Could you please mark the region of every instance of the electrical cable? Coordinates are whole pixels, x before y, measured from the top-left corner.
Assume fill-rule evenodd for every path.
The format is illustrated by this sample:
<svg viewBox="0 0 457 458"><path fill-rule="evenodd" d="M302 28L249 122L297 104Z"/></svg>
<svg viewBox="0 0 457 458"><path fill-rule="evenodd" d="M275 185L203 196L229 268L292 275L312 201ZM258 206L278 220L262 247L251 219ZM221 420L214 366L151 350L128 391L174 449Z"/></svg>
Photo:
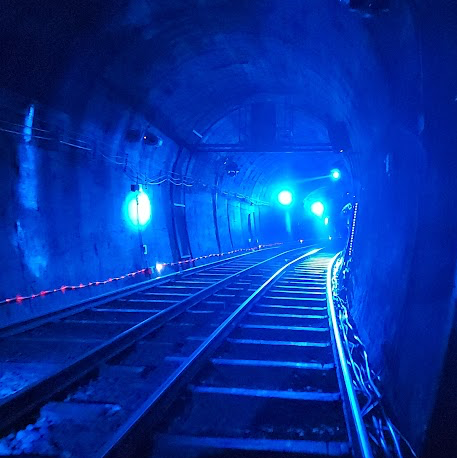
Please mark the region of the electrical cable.
<svg viewBox="0 0 457 458"><path fill-rule="evenodd" d="M112 150L112 145L90 136L81 134L70 130L66 130L66 137L70 141L64 141L57 135L55 138L35 135L33 131L39 131L51 134L57 130L50 130L40 129L36 127L29 127L24 124L12 123L10 121L0 120L0 123L5 123L17 127L20 131L2 128L0 128L0 131L22 136L24 128L30 129L33 138L51 141L55 141L87 151L93 152L94 154L98 151L99 155L108 162L124 168L124 174L131 179L140 177L141 184L148 185L159 185L167 182L175 186L191 187L196 186L214 190L221 192L221 194L239 199L258 206L270 206L269 202L252 199L251 196L227 191L220 190L214 186L208 185L200 181L173 171L168 171L165 175L159 170L159 175L151 178L137 169L133 167L125 161L121 161L118 155L110 155L105 152ZM49 122L41 120L35 115L35 122L52 126ZM88 158L88 160L95 162L97 157Z"/></svg>
<svg viewBox="0 0 457 458"><path fill-rule="evenodd" d="M353 205L353 214L349 242L344 253L336 260L332 274L332 288L333 296L348 363L356 389L360 397L365 397L364 406L361 411L366 424L368 435L379 453L386 457L403 458L399 437L406 444L411 456L417 456L410 444L395 426L387 415L382 402L382 397L375 380L380 381L380 377L370 368L368 357L365 347L357 332L349 315L349 300L347 284L352 259L353 243L356 225L358 202Z"/></svg>

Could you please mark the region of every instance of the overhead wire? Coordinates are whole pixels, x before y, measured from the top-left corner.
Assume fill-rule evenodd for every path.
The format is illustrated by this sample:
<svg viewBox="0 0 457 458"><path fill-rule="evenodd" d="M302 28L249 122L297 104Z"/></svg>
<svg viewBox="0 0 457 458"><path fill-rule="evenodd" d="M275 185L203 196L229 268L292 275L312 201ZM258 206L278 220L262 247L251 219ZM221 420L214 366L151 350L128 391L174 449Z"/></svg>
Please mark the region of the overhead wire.
<svg viewBox="0 0 457 458"><path fill-rule="evenodd" d="M87 159L92 162L97 160L100 157L109 163L123 168L123 173L134 182L140 184L153 186L168 183L174 186L182 186L187 188L196 187L200 187L217 191L224 195L238 199L247 201L249 203L260 206L267 206L271 205L267 202L252 198L251 196L220 189L214 185L209 185L193 178L174 171L168 171L164 174L160 169L148 167L151 171L157 170L158 174L151 177L141 171L140 167L135 167L128 163L128 156L122 157L118 154L109 154L108 151L112 150L112 145L91 136L68 130L65 130L65 137L62 132L52 128L53 126L50 122L42 120L35 115L34 121L42 125L46 125L50 130L46 129L42 129L35 126L30 127L19 123L13 123L9 121L0 119L0 123L6 124L12 126L10 129L0 127L0 132L22 135L24 134L23 128L30 129L32 137L41 140L54 141L86 151ZM16 116L22 114L10 109L10 113L15 113ZM52 136L43 136L43 132ZM88 153L93 153L91 157Z"/></svg>

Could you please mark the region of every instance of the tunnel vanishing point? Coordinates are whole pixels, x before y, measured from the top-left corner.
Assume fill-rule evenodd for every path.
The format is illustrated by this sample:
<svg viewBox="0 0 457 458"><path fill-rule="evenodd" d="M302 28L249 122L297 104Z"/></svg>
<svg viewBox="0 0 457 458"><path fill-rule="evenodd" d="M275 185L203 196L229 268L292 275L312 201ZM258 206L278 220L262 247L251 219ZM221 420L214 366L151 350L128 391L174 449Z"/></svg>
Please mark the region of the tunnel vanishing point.
<svg viewBox="0 0 457 458"><path fill-rule="evenodd" d="M15 326L151 278L213 260L214 256L282 243L325 243L335 251L352 247L346 276L351 315L365 346L371 366L380 379L384 405L396 426L420 457L457 457L457 323L456 319L457 238L457 2L450 0L91 0L1 0L0 5L0 200L0 329Z"/></svg>

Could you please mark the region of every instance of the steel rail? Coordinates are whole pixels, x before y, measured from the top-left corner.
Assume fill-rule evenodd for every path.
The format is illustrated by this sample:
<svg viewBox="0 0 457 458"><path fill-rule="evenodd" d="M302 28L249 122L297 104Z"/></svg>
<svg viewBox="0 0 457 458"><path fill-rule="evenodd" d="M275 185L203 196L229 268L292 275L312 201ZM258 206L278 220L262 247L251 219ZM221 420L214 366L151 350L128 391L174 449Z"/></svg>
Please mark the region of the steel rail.
<svg viewBox="0 0 457 458"><path fill-rule="evenodd" d="M147 447L146 442L152 439L152 432L154 427L163 417L166 410L179 392L207 360L209 356L228 335L252 305L256 303L270 286L278 280L290 266L316 253L322 249L317 248L310 251L289 262L278 270L267 280L236 309L168 378L143 404L130 418L102 449L98 456L105 458L135 456L139 448ZM137 437L142 437L141 445L138 442Z"/></svg>
<svg viewBox="0 0 457 458"><path fill-rule="evenodd" d="M353 382L349 370L341 338L333 300L332 289L332 273L334 264L341 252L333 257L329 263L327 271L327 302L330 320L339 361L344 383L344 387L346 391L355 428L361 458L373 458L372 452L364 422L361 413L360 408L353 386Z"/></svg>
<svg viewBox="0 0 457 458"><path fill-rule="evenodd" d="M295 251L304 249L307 247L300 247L283 252L239 271L176 303L128 329L93 349L87 352L67 366L51 375L28 386L13 395L6 398L0 402L0 432L8 431L24 417L91 372L104 362L110 359L170 320L176 317L191 306L205 299L240 277L275 259Z"/></svg>

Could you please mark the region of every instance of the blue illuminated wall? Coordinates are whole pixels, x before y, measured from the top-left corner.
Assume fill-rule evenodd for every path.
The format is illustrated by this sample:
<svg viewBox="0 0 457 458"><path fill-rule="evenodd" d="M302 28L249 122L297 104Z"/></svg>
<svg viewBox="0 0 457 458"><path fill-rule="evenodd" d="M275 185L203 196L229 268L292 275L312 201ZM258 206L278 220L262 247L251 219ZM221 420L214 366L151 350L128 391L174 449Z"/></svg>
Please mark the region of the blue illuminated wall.
<svg viewBox="0 0 457 458"><path fill-rule="evenodd" d="M151 256L143 256L140 248L138 228L131 226L124 210L125 199L130 193L131 180L123 173L122 168L114 166L99 153L95 154L54 142L22 136L2 134L0 138L2 161L0 189L2 193L0 235L2 240L0 251L4 272L0 286L0 298L5 298L38 293L43 290L64 285L100 281L145 267L157 259L170 260L170 250L167 230L161 208L154 209L152 228L142 227L143 242L150 246ZM47 297L0 307L1 324L26 319L75 302L91 295L97 295L119 285L110 285ZM35 109L35 125L40 119L56 125L65 126L61 119L50 117L47 111L38 106ZM22 112L26 123L30 117L30 107L13 106L13 99L2 99L4 103ZM90 135L99 136L99 141L107 141L101 132L92 126ZM116 156L116 146L103 151L107 157ZM151 198L159 202L161 189L157 187ZM165 150L173 144L167 143ZM136 160L132 154L129 159Z"/></svg>
<svg viewBox="0 0 457 458"><path fill-rule="evenodd" d="M177 160L175 143L158 130L154 130L164 141L160 148L146 147L141 143L126 142L125 133L130 126L145 126L142 116L127 117L120 111L117 120L108 127L95 122L105 108L99 98L94 98L90 107L92 120L75 126L66 115L51 112L39 105L21 105L21 100L4 93L3 102L14 112L21 113L18 122L26 125L20 135L0 134L0 147L3 163L0 174L0 190L4 198L1 205L0 254L6 274L0 282L0 295L2 299L39 293L43 290L68 285L100 281L161 263L180 260L185 255L197 256L228 251L255 245L248 228L249 215L258 215L259 209L230 195L204 187L213 183L216 165L206 164L206 168L184 151ZM143 275L118 283L63 293L0 307L0 318L3 325L31 318L128 284L149 278ZM133 192L130 187L138 182L138 177L133 171L140 172L145 176L154 176L162 170L171 170L173 166L178 174L195 174L204 186L175 186L167 182L156 185L144 184ZM45 123L63 131L61 142L35 138L37 134L31 135L32 129ZM100 148L89 151L66 144L78 144L67 136L71 124L71 131L94 140ZM233 182L221 180L221 189L232 190ZM260 244L265 242L258 220L256 228ZM181 245L183 233L187 240L187 248ZM279 241L277 233L273 241ZM180 213L184 219L177 220Z"/></svg>

